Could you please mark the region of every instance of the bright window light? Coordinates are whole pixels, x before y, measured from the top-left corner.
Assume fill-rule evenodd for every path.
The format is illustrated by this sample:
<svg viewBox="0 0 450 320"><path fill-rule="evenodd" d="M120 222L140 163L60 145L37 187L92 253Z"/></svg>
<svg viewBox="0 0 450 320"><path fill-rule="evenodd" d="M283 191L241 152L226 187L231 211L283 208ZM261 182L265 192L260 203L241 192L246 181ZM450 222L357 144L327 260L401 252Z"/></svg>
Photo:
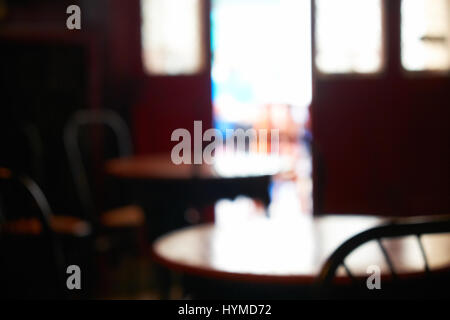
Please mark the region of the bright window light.
<svg viewBox="0 0 450 320"><path fill-rule="evenodd" d="M382 37L382 0L316 0L316 63L318 70L324 73L374 73L380 71L382 67L383 58Z"/></svg>
<svg viewBox="0 0 450 320"><path fill-rule="evenodd" d="M450 26L449 20L450 16L450 0L402 0L402 64L406 70L416 71L433 70L437 71L450 69L450 44L449 40Z"/></svg>
<svg viewBox="0 0 450 320"><path fill-rule="evenodd" d="M265 104L287 104L305 109L311 101L311 85L310 2L297 0L213 0L211 18L213 61L212 65L213 99L216 112L216 116L227 121L243 123L250 119L255 120Z"/></svg>
<svg viewBox="0 0 450 320"><path fill-rule="evenodd" d="M144 69L151 74L165 74L170 75L198 73L203 67L204 56L203 55L201 12L202 8L202 0L141 0L142 22L142 50Z"/></svg>

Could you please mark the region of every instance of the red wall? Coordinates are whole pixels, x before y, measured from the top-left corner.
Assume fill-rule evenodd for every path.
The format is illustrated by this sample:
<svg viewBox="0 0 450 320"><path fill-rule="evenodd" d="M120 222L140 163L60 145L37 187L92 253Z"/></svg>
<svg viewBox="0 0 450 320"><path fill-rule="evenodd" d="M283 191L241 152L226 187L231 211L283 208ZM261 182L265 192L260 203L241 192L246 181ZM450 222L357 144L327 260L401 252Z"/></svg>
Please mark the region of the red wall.
<svg viewBox="0 0 450 320"><path fill-rule="evenodd" d="M121 108L118 103L122 102L130 113L130 124L132 124L134 140L137 153L169 152L174 144L170 140L172 131L178 128L192 129L194 120L202 120L204 127L212 127L212 110L210 98L211 87L209 69L209 52L205 54L207 60L205 69L202 73L191 76L149 76L143 71L141 56L140 21L140 9L139 0L111 0L109 5L107 46L108 50L109 72L107 77L111 94L107 102ZM209 35L209 9L206 5L204 15L205 35ZM209 48L209 37L205 36L205 48Z"/></svg>
<svg viewBox="0 0 450 320"><path fill-rule="evenodd" d="M317 98L313 104L314 132L320 155L323 159L324 181L316 181L317 185L323 182L324 212L357 212L396 215L438 213L450 212L450 132L449 127L450 111L448 103L450 99L450 80L446 79L410 79L399 84L391 83L386 79L387 85L378 86L375 81L360 82L348 80L338 84L333 82L323 82L317 85Z"/></svg>
<svg viewBox="0 0 450 320"><path fill-rule="evenodd" d="M91 96L87 100L91 107L103 106L117 110L127 119L132 130L137 153L169 152L173 145L170 139L172 131L178 128L193 128L193 120L203 120L205 128L211 127L212 119L209 51L205 53L205 69L199 74L192 76L148 76L143 70L141 56L141 23L140 0L57 0L29 1L10 7L2 27L21 31L25 38L35 41L44 41L43 37L53 39L52 41L66 41L70 43L75 39L79 42L84 40L90 47L88 52L95 52L96 57L91 58L90 76ZM66 29L66 7L72 4L80 5L82 16L82 31L70 31ZM209 1L205 0L204 17L205 52L209 47ZM15 31L9 33L14 35Z"/></svg>
<svg viewBox="0 0 450 320"><path fill-rule="evenodd" d="M329 213L372 213L388 215L438 214L450 212L450 75L414 74L403 72L400 61L400 0L391 0L386 2L386 67L382 73L371 77L348 76L315 77L312 111L313 117L313 128L316 145L316 160L314 184L316 200L315 204L319 211Z"/></svg>

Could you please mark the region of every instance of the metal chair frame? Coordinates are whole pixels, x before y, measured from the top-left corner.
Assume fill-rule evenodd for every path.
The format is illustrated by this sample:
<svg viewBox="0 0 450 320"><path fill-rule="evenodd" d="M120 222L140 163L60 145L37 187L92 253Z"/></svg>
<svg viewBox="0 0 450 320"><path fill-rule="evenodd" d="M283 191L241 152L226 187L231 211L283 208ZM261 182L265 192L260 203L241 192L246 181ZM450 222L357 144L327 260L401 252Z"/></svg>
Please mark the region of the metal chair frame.
<svg viewBox="0 0 450 320"><path fill-rule="evenodd" d="M15 174L8 169L2 168L4 170L8 170L10 173L9 178L1 174L0 179L6 181L9 183L17 183L24 189L24 193L28 193L32 198L39 210L40 214L38 218L42 225L43 233L48 235L52 248L52 252L57 273L56 276L59 287L59 291L64 294L63 285L64 256L63 254L62 247L51 227L51 223L50 221L53 214L52 210L48 202L46 197L41 189L34 180L27 176L22 174L18 175ZM8 217L0 211L0 219L2 223L8 221Z"/></svg>
<svg viewBox="0 0 450 320"><path fill-rule="evenodd" d="M382 239L403 237L408 236L416 236L424 262L424 272L426 276L431 276L431 272L428 260L421 237L427 234L450 233L450 214L444 216L440 216L417 218L402 219L394 220L389 223L371 228L356 235L342 243L328 258L322 268L317 279L317 286L319 290L330 286L335 276L337 269L342 265L354 285L358 282L357 277L353 274L344 261L347 256L357 248L366 243L375 240L378 244L385 260L392 275L393 281L398 281L399 277L386 248L382 243Z"/></svg>
<svg viewBox="0 0 450 320"><path fill-rule="evenodd" d="M111 128L117 139L119 156L124 157L132 154L132 149L131 138L126 124L118 114L111 110L106 110L81 110L75 113L66 126L64 133L64 142L72 175L74 180L76 189L83 208L91 217L94 217L95 210L90 186L88 181L86 169L82 157L82 152L79 146L79 138L80 128L84 126L97 125L102 125Z"/></svg>

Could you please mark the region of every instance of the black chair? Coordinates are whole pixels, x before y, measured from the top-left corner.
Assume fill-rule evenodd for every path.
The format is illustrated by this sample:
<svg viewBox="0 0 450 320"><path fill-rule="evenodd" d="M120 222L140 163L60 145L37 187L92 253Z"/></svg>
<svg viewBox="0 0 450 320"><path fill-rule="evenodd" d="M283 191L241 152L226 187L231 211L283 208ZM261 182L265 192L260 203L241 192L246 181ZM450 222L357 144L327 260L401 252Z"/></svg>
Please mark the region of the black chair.
<svg viewBox="0 0 450 320"><path fill-rule="evenodd" d="M141 208L129 203L131 202L128 188L113 180L103 175L103 166L105 161L110 158L131 156L132 152L131 139L126 124L116 113L110 110L82 110L75 113L65 128L64 141L72 174L80 202L88 218L102 228L135 228L144 226L145 216Z"/></svg>
<svg viewBox="0 0 450 320"><path fill-rule="evenodd" d="M147 227L145 223L145 214L141 207L133 203L129 186L111 177L104 175L104 165L106 160L113 158L130 156L132 152L131 138L126 125L119 115L110 110L80 110L73 115L66 126L64 133L64 142L71 172L79 200L86 217L94 226L96 239L95 246L100 259L99 264L103 278L101 279L103 288L110 286L111 282L108 275L120 261L127 257L132 259L132 263L136 263L147 256Z"/></svg>
<svg viewBox="0 0 450 320"><path fill-rule="evenodd" d="M441 217L417 218L408 218L398 219L386 224L369 229L358 234L347 240L338 247L325 262L318 277L315 290L316 298L370 298L374 297L383 298L399 298L448 297L448 288L450 284L450 275L448 270L436 272L431 271L421 237L425 235L443 233L450 233L450 216L439 216ZM353 274L345 262L345 258L351 254L357 248L371 241L376 241L390 271L391 280L388 284L384 284L380 293L376 290L369 292L366 285L366 279ZM381 240L408 236L415 236L419 246L424 263L424 272L413 278L403 278L398 275L388 251ZM339 286L334 283L336 272L341 265L350 279L351 283L348 287L344 285Z"/></svg>
<svg viewBox="0 0 450 320"><path fill-rule="evenodd" d="M5 298L31 298L36 299L59 298L65 298L64 279L65 266L61 244L51 226L52 211L45 196L37 184L31 179L24 175L16 175L8 169L0 167L0 270L1 284L0 295Z"/></svg>

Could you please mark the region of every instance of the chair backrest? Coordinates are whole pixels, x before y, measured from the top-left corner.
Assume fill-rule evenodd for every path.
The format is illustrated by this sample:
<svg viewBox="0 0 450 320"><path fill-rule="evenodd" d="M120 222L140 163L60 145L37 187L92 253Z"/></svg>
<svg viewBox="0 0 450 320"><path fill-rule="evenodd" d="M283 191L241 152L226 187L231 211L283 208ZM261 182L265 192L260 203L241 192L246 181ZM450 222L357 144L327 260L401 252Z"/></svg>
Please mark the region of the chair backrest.
<svg viewBox="0 0 450 320"><path fill-rule="evenodd" d="M112 110L81 110L75 113L69 121L65 128L64 135L64 142L72 175L79 198L84 211L92 220L95 215L95 206L93 196L93 188L91 178L88 174L86 159L86 154L90 152L94 152L103 147L101 143L95 145L96 139L93 138L93 132L88 129L98 127L109 128L114 134L117 144L118 157L124 157L132 154L132 149L131 138L126 124L118 114ZM85 149L81 140L81 135L87 133L88 138L89 150ZM96 161L92 158L87 161Z"/></svg>
<svg viewBox="0 0 450 320"><path fill-rule="evenodd" d="M45 196L37 184L30 178L24 175L16 175L10 169L0 168L0 213L1 217L0 240L0 265L2 280L2 288L0 294L8 298L14 297L39 298L62 297L63 291L63 255L61 246L52 230L50 223L52 212Z"/></svg>
<svg viewBox="0 0 450 320"><path fill-rule="evenodd" d="M327 259L320 272L317 281L317 288L319 296L321 291L324 292L331 287L336 274L337 269L342 266L354 285L358 284L358 280L345 263L345 258L351 254L356 249L366 243L372 241L376 241L385 260L394 281L400 282L398 275L388 251L381 240L411 236L415 236L419 246L424 263L424 268L423 273L425 280L433 275L430 269L426 251L422 241L422 236L427 234L450 233L450 216L446 215L444 216L436 216L428 218L406 218L394 220L386 224L371 228L356 235L342 243Z"/></svg>

